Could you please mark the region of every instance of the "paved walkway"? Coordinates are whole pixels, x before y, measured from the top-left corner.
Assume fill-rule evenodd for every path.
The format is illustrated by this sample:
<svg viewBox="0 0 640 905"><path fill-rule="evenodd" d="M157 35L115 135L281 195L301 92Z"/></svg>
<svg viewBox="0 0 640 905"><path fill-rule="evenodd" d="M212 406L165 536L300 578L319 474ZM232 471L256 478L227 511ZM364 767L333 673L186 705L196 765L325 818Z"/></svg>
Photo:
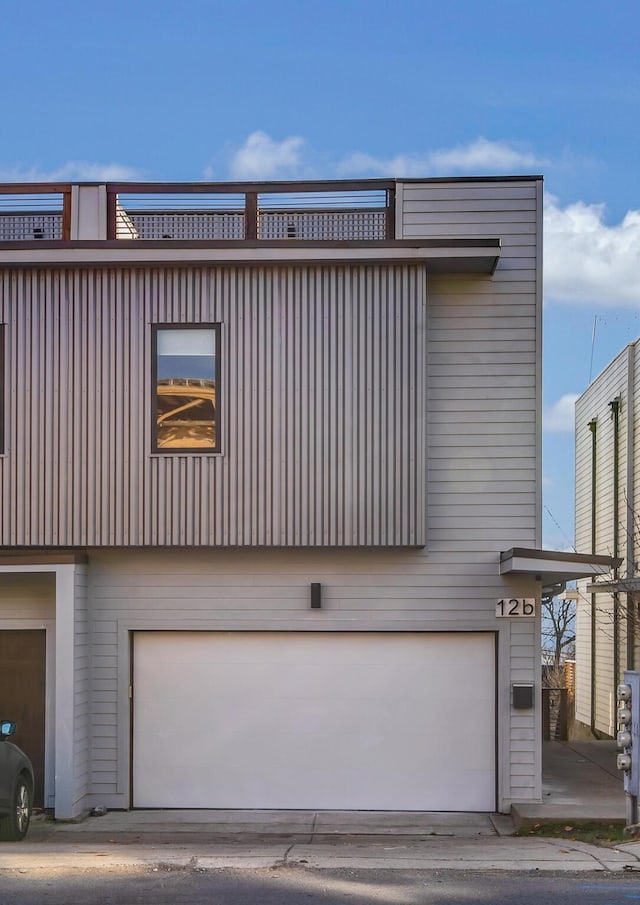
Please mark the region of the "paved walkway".
<svg viewBox="0 0 640 905"><path fill-rule="evenodd" d="M161 867L191 869L234 868L273 868L296 865L323 868L429 869L537 871L640 871L640 842L629 842L609 849L563 839L514 836L514 821L507 815L367 812L244 812L204 811L146 811L114 812L76 824L56 823L37 817L25 842L0 846L0 870L70 870L100 867L157 869ZM550 743L544 746L543 803L514 807L516 821L595 820L622 821L626 812L621 778L615 768L615 742Z"/></svg>
<svg viewBox="0 0 640 905"><path fill-rule="evenodd" d="M304 844L278 843L264 839L256 843L189 842L178 833L172 838L160 843L155 833L146 843L128 843L117 837L101 842L71 842L58 835L54 841L30 841L0 847L0 886L2 870L49 871L101 868L192 869L211 869L234 868L252 869L297 866L325 869L338 868L403 870L407 869L541 871L614 871L640 870L640 858L632 847L622 846L615 850L564 840L517 837L403 837L381 841L353 842L349 836L335 838L330 842Z"/></svg>
<svg viewBox="0 0 640 905"><path fill-rule="evenodd" d="M513 835L513 822L509 816L478 813L403 812L299 811L160 810L139 810L126 812L113 811L101 817L91 817L80 823L59 823L37 818L30 831L29 839L36 842L84 843L115 839L119 842L142 843L151 839L163 844L176 838L189 842L265 842L297 844L327 844L341 838L360 844L373 840L386 844L393 839L427 839L431 837L494 837L503 833Z"/></svg>
<svg viewBox="0 0 640 905"><path fill-rule="evenodd" d="M616 741L553 742L543 743L543 799L541 803L513 805L513 816L517 825L548 821L582 821L625 822L625 800L621 773L616 768Z"/></svg>

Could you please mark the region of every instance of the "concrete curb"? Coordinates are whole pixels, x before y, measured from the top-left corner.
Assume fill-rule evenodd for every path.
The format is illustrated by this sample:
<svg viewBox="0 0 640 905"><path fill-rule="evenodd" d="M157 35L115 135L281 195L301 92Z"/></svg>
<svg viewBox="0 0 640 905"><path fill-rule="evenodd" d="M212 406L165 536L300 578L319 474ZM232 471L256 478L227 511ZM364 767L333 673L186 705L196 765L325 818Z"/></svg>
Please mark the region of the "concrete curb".
<svg viewBox="0 0 640 905"><path fill-rule="evenodd" d="M607 806L575 806L545 804L512 805L511 816L516 830L541 824L554 823L577 826L590 824L625 826L625 817L617 810L613 810Z"/></svg>
<svg viewBox="0 0 640 905"><path fill-rule="evenodd" d="M473 871L496 870L518 872L546 871L565 872L604 871L619 872L640 869L640 843L628 843L615 849L604 849L588 844L555 839L508 837L447 839L435 837L426 841L382 839L374 843L354 843L342 839L316 844L184 844L180 841L131 845L112 840L108 843L26 842L4 846L0 850L0 871L90 870L95 868L161 870L269 869L313 869L460 870Z"/></svg>

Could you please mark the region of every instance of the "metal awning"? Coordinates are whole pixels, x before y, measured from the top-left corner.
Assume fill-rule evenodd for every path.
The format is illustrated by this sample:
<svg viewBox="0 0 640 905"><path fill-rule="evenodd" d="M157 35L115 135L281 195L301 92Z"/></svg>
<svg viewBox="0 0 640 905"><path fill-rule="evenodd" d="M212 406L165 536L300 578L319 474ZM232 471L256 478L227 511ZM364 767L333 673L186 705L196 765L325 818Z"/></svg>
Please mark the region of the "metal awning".
<svg viewBox="0 0 640 905"><path fill-rule="evenodd" d="M605 555L572 553L517 547L500 553L500 575L519 574L533 576L539 579L547 587L582 578L604 575L622 564L622 559Z"/></svg>

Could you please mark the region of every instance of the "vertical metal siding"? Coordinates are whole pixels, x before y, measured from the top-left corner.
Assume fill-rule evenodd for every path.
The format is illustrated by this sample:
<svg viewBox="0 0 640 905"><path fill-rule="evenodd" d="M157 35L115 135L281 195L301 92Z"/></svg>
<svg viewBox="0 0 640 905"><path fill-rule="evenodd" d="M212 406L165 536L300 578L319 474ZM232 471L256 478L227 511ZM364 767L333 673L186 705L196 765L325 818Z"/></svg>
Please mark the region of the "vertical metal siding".
<svg viewBox="0 0 640 905"><path fill-rule="evenodd" d="M424 314L426 278L421 266L303 266L299 267L23 270L2 273L1 321L6 324L9 413L5 455L0 461L2 505L2 545L207 545L248 546L419 545L424 543ZM219 414L222 454L151 454L151 324L200 322L222 324Z"/></svg>

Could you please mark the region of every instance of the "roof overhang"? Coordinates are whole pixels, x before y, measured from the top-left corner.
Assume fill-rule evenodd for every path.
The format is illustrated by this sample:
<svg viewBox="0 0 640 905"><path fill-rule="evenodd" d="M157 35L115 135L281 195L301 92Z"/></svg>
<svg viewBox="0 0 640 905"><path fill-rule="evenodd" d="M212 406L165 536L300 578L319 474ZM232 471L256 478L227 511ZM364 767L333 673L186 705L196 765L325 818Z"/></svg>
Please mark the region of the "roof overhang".
<svg viewBox="0 0 640 905"><path fill-rule="evenodd" d="M541 580L544 588L582 578L604 575L622 564L621 559L604 555L568 553L530 548L514 548L500 553L500 575L529 575Z"/></svg>
<svg viewBox="0 0 640 905"><path fill-rule="evenodd" d="M444 273L493 274L498 262L501 248L500 238L461 238L350 242L289 240L271 241L218 240L91 240L44 242L40 241L0 242L0 266L72 265L195 264L231 264L412 263L422 263L429 272Z"/></svg>

